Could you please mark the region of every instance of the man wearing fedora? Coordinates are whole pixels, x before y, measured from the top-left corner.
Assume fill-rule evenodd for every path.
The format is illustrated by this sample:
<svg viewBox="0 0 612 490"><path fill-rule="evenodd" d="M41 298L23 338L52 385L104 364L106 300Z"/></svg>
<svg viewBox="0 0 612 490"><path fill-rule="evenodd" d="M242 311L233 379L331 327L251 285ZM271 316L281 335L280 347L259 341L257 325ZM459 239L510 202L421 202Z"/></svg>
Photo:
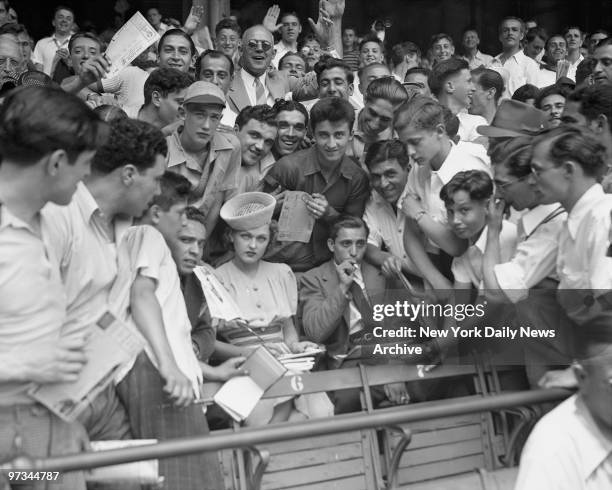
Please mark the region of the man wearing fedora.
<svg viewBox="0 0 612 490"><path fill-rule="evenodd" d="M489 154L497 143L505 141L510 138L514 138L520 136L533 136L537 134L541 131L548 128L548 115L542 111L529 104L515 100L507 99L501 102L490 125L477 126L476 131L483 136L489 138Z"/></svg>
<svg viewBox="0 0 612 490"><path fill-rule="evenodd" d="M238 186L238 173L240 166L240 144L235 135L228 132L217 131L226 103L225 95L219 87L209 82L198 81L192 84L187 90L179 115L184 120L184 125L178 128L166 138L168 146L168 170L179 173L188 179L193 187L194 203L207 217L206 230L209 237L213 231L218 221L220 208L228 197Z"/></svg>

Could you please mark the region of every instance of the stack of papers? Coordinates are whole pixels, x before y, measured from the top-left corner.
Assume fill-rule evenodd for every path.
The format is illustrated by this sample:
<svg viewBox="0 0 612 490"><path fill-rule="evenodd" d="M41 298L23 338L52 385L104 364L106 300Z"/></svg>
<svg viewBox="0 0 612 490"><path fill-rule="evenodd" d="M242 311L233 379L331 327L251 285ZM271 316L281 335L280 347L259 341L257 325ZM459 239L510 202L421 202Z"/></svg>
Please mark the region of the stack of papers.
<svg viewBox="0 0 612 490"><path fill-rule="evenodd" d="M308 350L302 353L294 354L286 354L279 356L279 360L289 371L298 372L306 372L311 371L314 366L315 360L315 356L325 351L321 349L311 349L313 350Z"/></svg>

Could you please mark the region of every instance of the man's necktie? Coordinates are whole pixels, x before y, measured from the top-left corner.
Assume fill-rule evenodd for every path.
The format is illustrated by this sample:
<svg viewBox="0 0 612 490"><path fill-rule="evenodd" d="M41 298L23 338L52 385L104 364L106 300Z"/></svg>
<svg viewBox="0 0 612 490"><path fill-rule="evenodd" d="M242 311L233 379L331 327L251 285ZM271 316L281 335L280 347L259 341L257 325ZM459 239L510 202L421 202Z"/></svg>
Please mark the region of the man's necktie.
<svg viewBox="0 0 612 490"><path fill-rule="evenodd" d="M259 78L255 78L255 87L256 101L256 105L263 105L267 103L267 99L265 93L265 89Z"/></svg>

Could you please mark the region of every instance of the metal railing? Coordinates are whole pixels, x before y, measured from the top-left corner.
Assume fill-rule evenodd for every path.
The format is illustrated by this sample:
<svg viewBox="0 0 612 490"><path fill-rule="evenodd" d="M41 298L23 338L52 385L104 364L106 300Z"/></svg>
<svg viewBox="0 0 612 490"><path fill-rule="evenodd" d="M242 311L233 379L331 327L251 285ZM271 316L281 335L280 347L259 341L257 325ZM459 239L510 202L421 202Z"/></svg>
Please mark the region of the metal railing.
<svg viewBox="0 0 612 490"><path fill-rule="evenodd" d="M0 471L4 472L18 469L22 471L71 471L138 461L179 456L202 452L234 448L244 448L259 444L331 434L371 428L384 427L442 417L505 409L513 407L559 401L569 396L573 392L562 389L549 389L517 392L483 397L477 396L455 399L450 399L379 410L369 413L349 414L297 423L285 423L255 428L247 428L231 433L215 434L194 438L183 438L130 448L112 450L93 453L75 454L38 459L19 458L10 462L0 465Z"/></svg>

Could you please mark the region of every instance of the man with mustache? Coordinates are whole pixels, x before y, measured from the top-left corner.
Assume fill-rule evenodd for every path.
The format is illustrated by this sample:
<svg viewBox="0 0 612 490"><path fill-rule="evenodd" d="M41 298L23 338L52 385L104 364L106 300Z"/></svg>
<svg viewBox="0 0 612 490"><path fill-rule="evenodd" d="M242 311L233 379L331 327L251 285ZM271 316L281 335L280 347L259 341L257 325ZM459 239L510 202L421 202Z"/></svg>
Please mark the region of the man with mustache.
<svg viewBox="0 0 612 490"><path fill-rule="evenodd" d="M502 20L499 29L499 39L502 45L502 52L492 60L491 67L498 69L504 68L508 74L508 83L507 90L511 96L517 88L527 83L537 85L538 73L538 67L536 63L533 59L527 57L521 49L521 42L525 34L525 28L522 20L515 17L508 17Z"/></svg>

